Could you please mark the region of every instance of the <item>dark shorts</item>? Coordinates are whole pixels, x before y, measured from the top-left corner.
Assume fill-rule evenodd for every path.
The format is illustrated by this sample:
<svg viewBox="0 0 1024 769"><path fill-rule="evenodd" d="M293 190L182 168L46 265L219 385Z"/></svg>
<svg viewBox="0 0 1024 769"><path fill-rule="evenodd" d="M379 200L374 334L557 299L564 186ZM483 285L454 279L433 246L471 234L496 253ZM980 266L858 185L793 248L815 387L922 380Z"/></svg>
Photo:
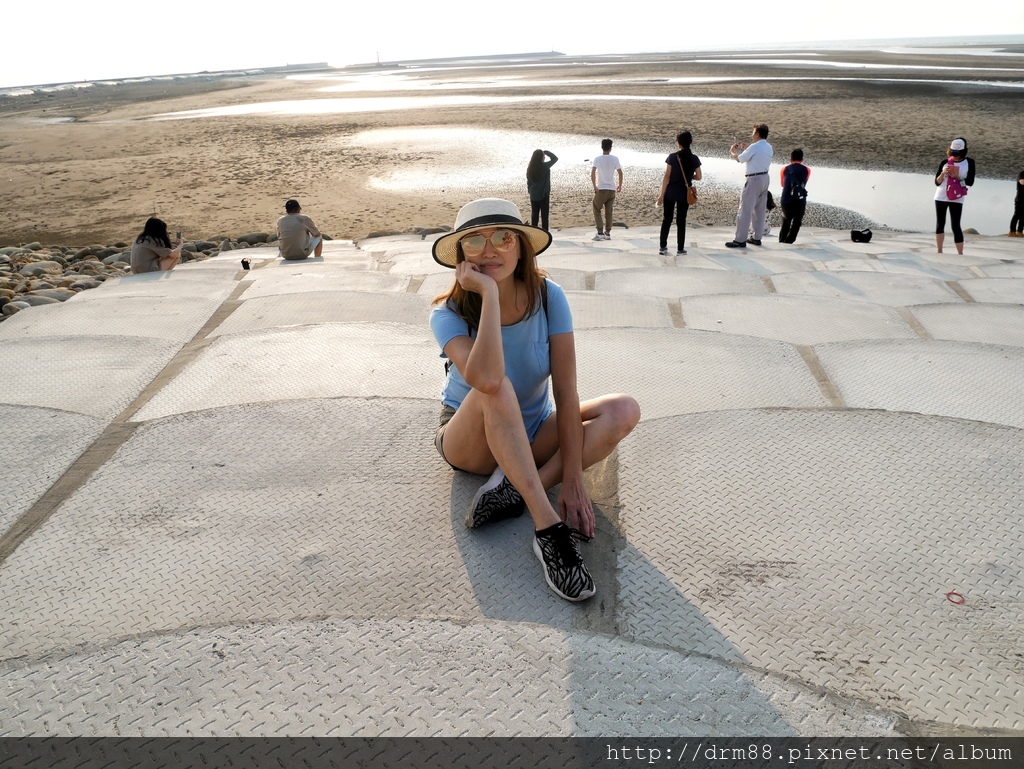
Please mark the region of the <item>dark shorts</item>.
<svg viewBox="0 0 1024 769"><path fill-rule="evenodd" d="M442 441L445 429L448 423L456 412L456 409L447 405L442 405L439 417L439 425L435 433L434 445L441 457L447 463L454 469L458 470L460 469L448 461L444 454Z"/></svg>

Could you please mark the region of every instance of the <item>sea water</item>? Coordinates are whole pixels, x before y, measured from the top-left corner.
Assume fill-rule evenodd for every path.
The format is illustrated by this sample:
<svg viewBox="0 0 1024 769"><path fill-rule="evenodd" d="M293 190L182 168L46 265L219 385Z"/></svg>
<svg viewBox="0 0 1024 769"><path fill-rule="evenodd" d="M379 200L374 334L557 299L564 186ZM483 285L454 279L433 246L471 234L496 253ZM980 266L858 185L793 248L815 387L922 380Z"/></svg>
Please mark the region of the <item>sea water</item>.
<svg viewBox="0 0 1024 769"><path fill-rule="evenodd" d="M567 188L589 185L590 161L599 150L600 137L522 131L512 132L469 127L424 127L404 129L378 129L360 132L346 141L354 146L397 148L426 156L429 160L403 162L370 177L366 184L376 190L407 193L441 189L471 195L523 181L526 161L538 146L553 151L560 160L552 169L552 185ZM812 166L808 201L852 210L881 225L900 230L927 232L934 230L935 216L933 200L936 188L931 175ZM1009 180L977 179L964 202L963 226L973 228L985 236L1007 232L1016 182ZM667 155L676 147L655 151L620 140L613 149L626 170L626 195L649 194L653 206ZM744 167L730 158L701 155L702 184L735 188L737 196L744 181ZM781 194L780 164L772 164L769 174L773 194ZM645 171L650 189L638 191L636 176L630 177L631 170Z"/></svg>

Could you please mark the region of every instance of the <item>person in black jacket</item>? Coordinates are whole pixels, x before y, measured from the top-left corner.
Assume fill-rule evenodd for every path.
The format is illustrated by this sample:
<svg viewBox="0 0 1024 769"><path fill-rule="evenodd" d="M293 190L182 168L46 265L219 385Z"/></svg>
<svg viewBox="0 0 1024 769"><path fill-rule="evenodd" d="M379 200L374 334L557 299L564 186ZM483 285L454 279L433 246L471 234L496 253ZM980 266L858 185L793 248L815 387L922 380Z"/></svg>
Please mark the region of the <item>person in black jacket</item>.
<svg viewBox="0 0 1024 769"><path fill-rule="evenodd" d="M943 253L945 221L948 210L956 248L958 254L963 254L964 236L961 227L961 218L964 198L967 193L967 189L973 185L975 177L975 164L973 159L967 157L967 143L963 137L957 137L950 144L946 157L940 164L935 175L936 192L934 197L936 213L936 241L937 253Z"/></svg>
<svg viewBox="0 0 1024 769"><path fill-rule="evenodd" d="M783 168L780 173L782 187L781 204L783 215L782 227L779 236L779 243L794 243L800 228L805 211L807 194L806 185L810 175L810 169L803 164L804 154L800 147L791 151L790 164Z"/></svg>
<svg viewBox="0 0 1024 769"><path fill-rule="evenodd" d="M549 231L550 185L550 168L559 160L553 152L537 149L533 154L527 168L527 176L528 188L531 204L531 225L535 227L541 222L541 229Z"/></svg>

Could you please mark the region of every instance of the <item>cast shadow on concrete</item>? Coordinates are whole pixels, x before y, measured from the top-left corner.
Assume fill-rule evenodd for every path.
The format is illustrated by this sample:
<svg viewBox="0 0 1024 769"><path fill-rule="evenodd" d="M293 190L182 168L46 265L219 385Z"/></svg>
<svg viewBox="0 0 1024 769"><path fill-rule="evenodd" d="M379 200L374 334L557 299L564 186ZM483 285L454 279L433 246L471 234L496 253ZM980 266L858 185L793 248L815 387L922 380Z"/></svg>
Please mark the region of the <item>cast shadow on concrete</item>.
<svg viewBox="0 0 1024 769"><path fill-rule="evenodd" d="M571 659L551 661L569 667L565 695L576 723L575 736L750 735L792 736L799 733L771 702L744 668L744 656L657 567L620 535L616 505L609 501L595 503L597 537L580 547L599 591L595 597L577 605L555 596L547 586L532 548L533 526L528 514L470 531L463 521L474 492L487 478L455 471L450 493L450 521L475 599L483 616L504 623L541 623L565 632ZM636 640L624 608L619 605L622 565L646 572L644 582L658 618L676 626L670 633L680 641L669 648ZM557 487L548 493L557 509Z"/></svg>

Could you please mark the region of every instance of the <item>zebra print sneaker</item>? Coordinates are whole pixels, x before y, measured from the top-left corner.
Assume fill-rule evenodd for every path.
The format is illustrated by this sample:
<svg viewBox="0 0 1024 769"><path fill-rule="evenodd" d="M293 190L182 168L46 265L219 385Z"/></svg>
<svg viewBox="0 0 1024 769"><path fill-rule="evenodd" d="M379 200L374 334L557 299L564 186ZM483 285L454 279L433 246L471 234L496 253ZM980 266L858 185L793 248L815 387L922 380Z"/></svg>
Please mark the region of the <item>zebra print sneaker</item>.
<svg viewBox="0 0 1024 769"><path fill-rule="evenodd" d="M521 516L526 508L525 501L507 478L500 467L493 472L488 480L477 492L471 502L464 524L470 528L475 528L491 522Z"/></svg>
<svg viewBox="0 0 1024 769"><path fill-rule="evenodd" d="M585 600L595 595L596 589L569 528L564 522L559 523L535 533L533 549L543 568L546 582L555 593L564 599L576 602Z"/></svg>

